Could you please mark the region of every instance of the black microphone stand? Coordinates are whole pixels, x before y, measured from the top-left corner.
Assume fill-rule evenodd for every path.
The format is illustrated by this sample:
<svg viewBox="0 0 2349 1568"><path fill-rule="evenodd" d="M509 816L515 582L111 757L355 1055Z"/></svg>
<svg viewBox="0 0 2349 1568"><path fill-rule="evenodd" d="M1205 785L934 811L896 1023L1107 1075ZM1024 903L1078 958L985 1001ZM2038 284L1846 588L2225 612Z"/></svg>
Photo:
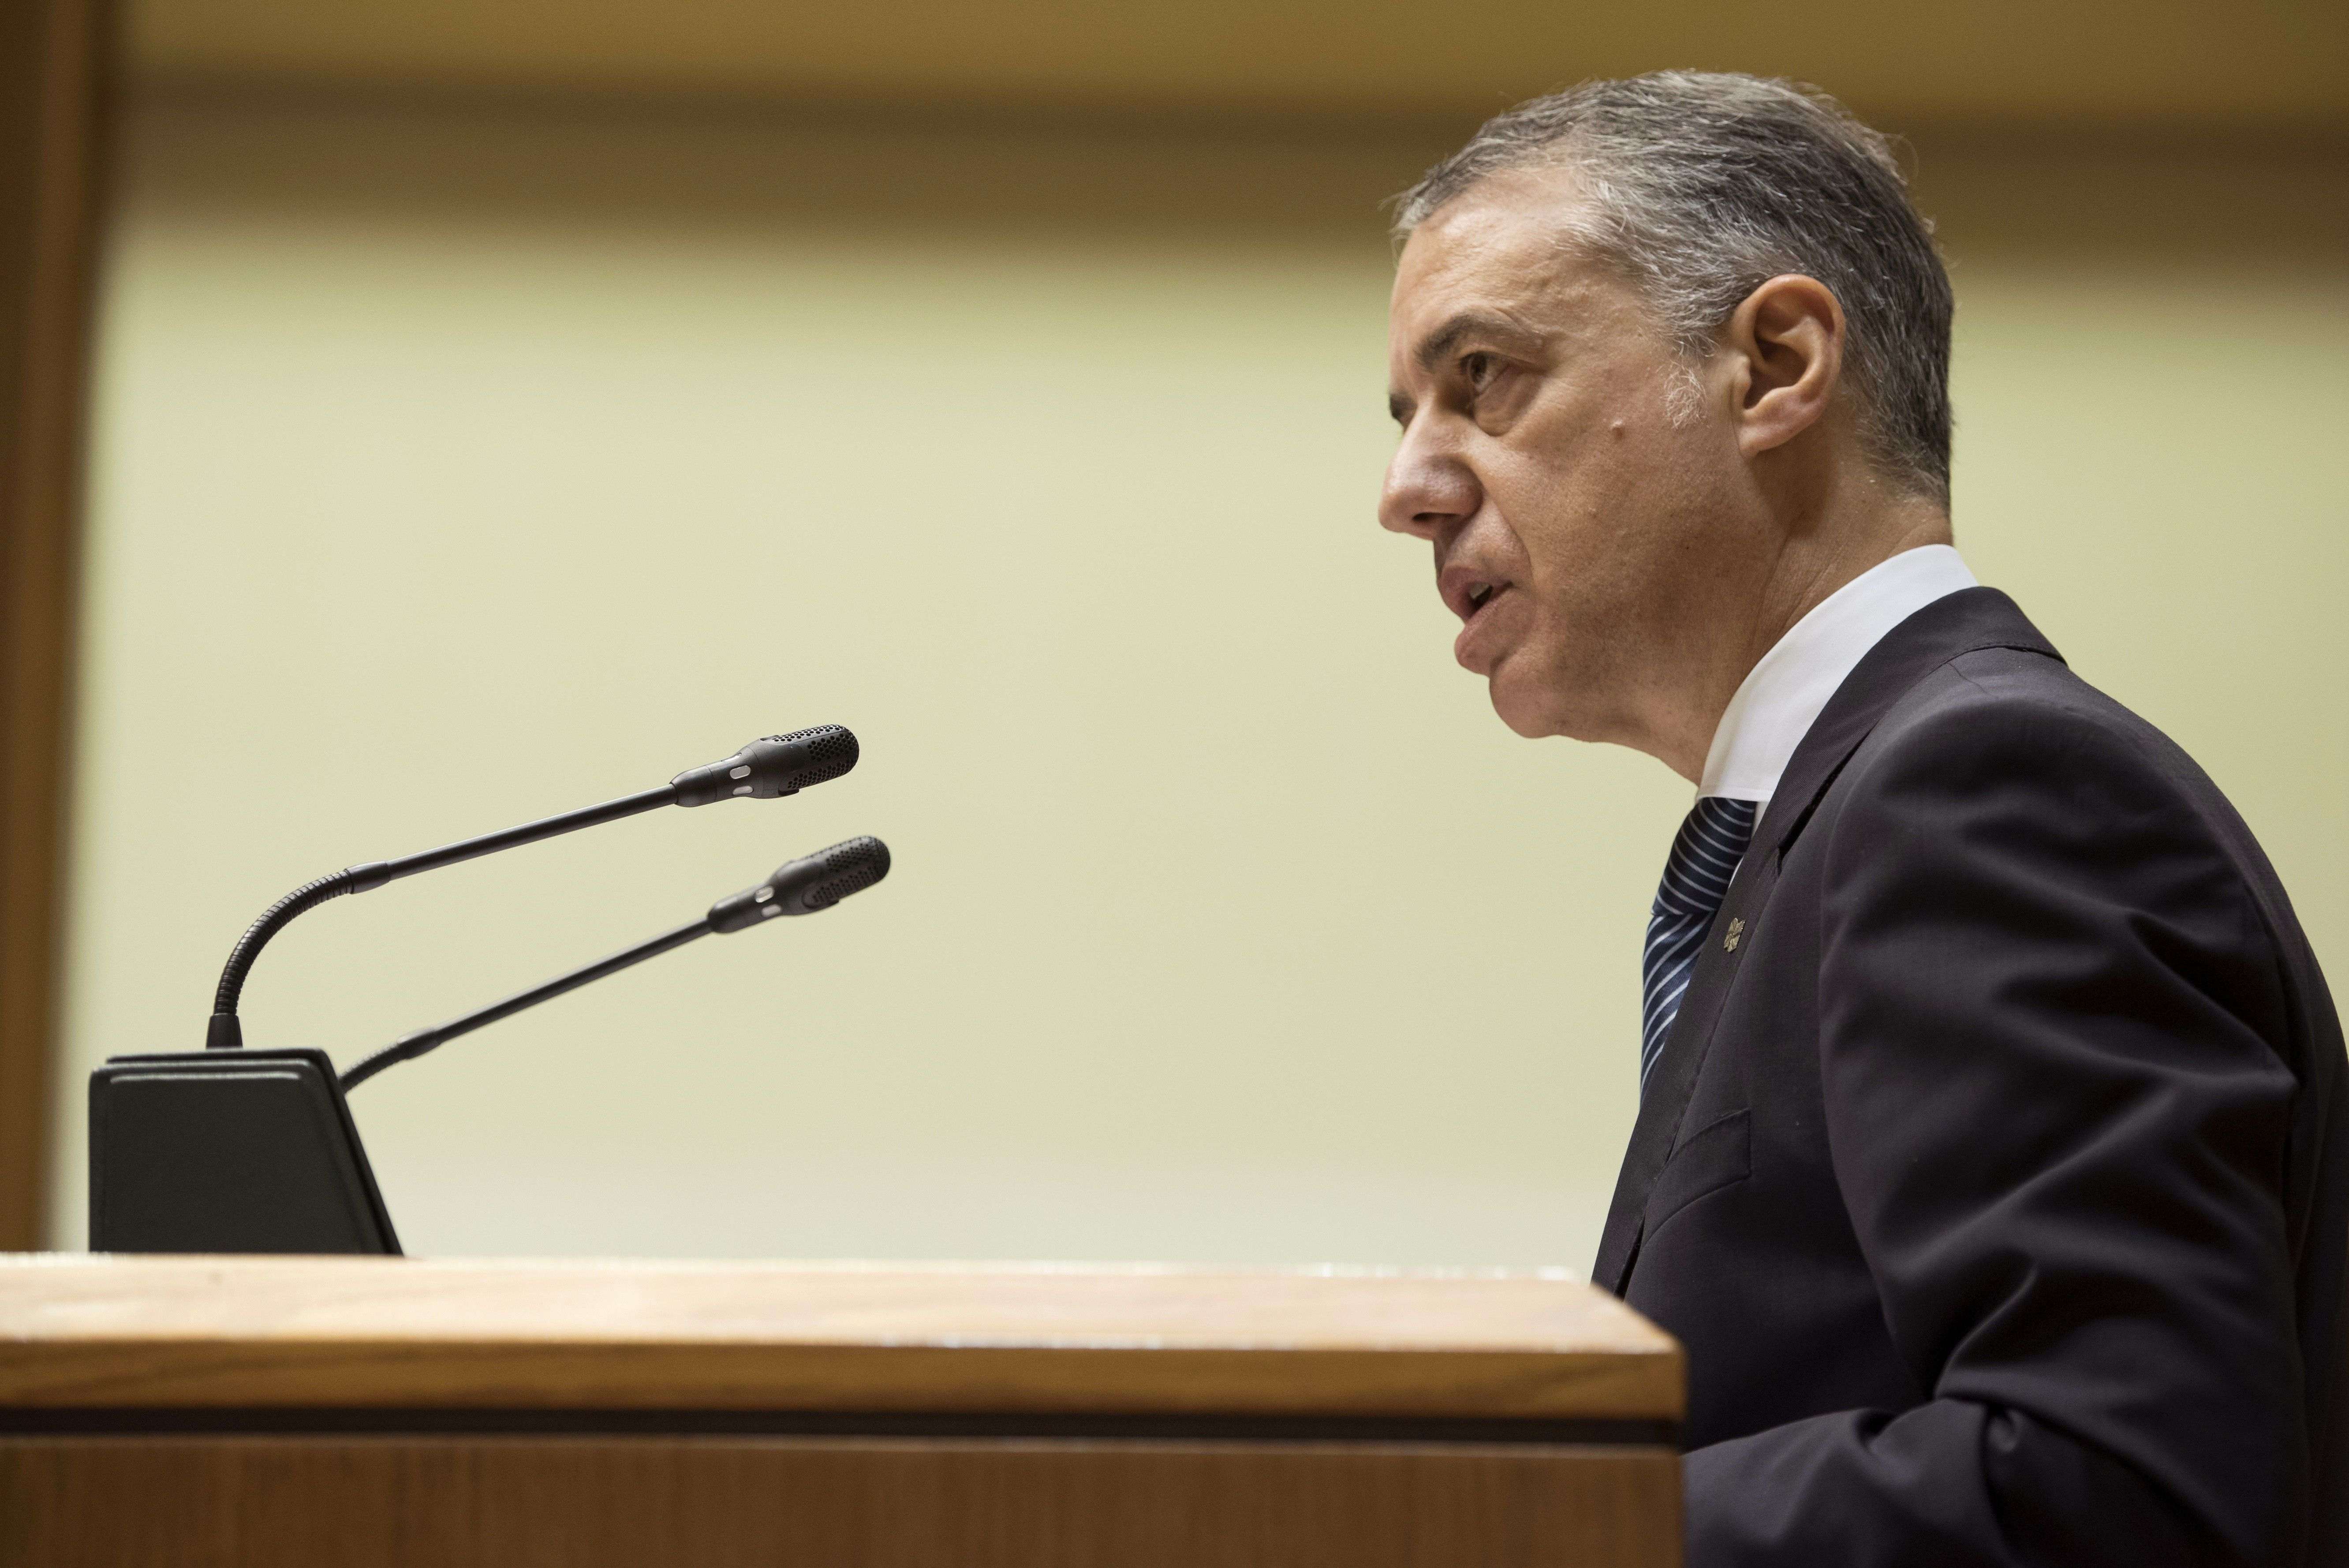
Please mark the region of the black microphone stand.
<svg viewBox="0 0 2349 1568"><path fill-rule="evenodd" d="M111 1057L90 1076L90 1235L92 1251L244 1253L398 1253L398 1243L347 1102L346 1092L398 1062L706 935L735 934L781 916L817 913L884 879L891 863L885 845L868 836L785 863L762 882L717 901L701 918L445 1023L409 1034L338 1075L324 1051L229 1049ZM411 859L445 863L501 846L471 841ZM245 967L260 944L240 944ZM512 834L561 830L543 822Z"/></svg>

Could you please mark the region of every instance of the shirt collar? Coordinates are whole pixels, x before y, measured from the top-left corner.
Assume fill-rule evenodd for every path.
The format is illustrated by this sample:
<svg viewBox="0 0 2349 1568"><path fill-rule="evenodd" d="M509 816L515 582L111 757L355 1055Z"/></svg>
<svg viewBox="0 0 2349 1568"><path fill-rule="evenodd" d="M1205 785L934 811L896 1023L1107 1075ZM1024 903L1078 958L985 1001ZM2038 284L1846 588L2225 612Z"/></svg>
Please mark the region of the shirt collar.
<svg viewBox="0 0 2349 1568"><path fill-rule="evenodd" d="M1881 638L1919 610L1941 598L1978 584L1952 546L1931 545L1908 550L1879 563L1829 595L1788 630L1749 672L1723 715L1711 743L1698 794L1764 801L1772 796L1793 754L1837 688Z"/></svg>

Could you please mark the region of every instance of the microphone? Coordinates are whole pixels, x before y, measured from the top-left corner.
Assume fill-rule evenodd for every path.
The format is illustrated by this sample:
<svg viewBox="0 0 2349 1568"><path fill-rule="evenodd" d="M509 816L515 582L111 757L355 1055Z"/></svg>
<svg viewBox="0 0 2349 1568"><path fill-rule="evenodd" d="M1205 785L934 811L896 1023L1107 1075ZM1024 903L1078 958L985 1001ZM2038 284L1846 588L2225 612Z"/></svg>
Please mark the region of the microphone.
<svg viewBox="0 0 2349 1568"><path fill-rule="evenodd" d="M891 862L888 849L879 839L864 835L786 863L758 885L719 900L700 919L448 1022L405 1036L339 1075L339 1085L346 1093L392 1065L419 1057L452 1039L711 934L729 934L761 924L776 916L814 913L876 883L887 874Z"/></svg>
<svg viewBox="0 0 2349 1568"><path fill-rule="evenodd" d="M671 783L677 804L691 807L732 798L772 799L795 793L801 789L843 775L856 766L861 751L854 735L842 726L827 725L752 741L726 759L678 774Z"/></svg>
<svg viewBox="0 0 2349 1568"><path fill-rule="evenodd" d="M669 805L694 807L736 798L775 799L841 776L855 767L861 751L854 733L835 724L754 739L728 758L678 773L669 784L544 820L391 861L360 863L306 883L274 903L246 930L231 953L219 981L206 1039L207 1049L240 1048L243 1043L237 1011L245 977L263 948L294 918L335 897L375 890L392 881Z"/></svg>
<svg viewBox="0 0 2349 1568"><path fill-rule="evenodd" d="M888 872L891 861L885 843L865 835L784 864L758 886L718 901L706 917L710 930L729 934L778 915L799 915L819 912L880 882Z"/></svg>

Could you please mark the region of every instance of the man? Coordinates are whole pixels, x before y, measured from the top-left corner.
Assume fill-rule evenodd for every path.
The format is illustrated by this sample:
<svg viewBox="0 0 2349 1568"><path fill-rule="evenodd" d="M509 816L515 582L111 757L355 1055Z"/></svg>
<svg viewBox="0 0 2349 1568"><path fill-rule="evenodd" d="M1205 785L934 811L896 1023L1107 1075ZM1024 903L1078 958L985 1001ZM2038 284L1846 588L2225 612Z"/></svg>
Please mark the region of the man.
<svg viewBox="0 0 2349 1568"><path fill-rule="evenodd" d="M2327 1563L2349 1561L2348 1112L2342 1035L2321 975L2271 869L2214 785L2161 735L2082 681L2005 596L1977 585L1949 542L1949 283L1884 140L1826 99L1754 77L1675 73L1587 86L1503 114L1402 198L1392 323L1392 407L1402 432L1381 503L1384 526L1432 542L1440 593L1464 623L1454 650L1514 730L1639 748L1698 787L1647 928L1640 1108L1594 1274L1681 1339L1688 1357L1687 1532L1692 1564Z"/></svg>

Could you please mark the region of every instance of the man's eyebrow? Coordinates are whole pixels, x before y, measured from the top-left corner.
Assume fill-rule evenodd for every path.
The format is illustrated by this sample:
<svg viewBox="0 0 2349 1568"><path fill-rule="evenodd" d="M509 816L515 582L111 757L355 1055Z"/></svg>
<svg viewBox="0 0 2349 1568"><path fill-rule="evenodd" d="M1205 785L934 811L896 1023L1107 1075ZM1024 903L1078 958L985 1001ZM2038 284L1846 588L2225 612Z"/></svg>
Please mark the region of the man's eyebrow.
<svg viewBox="0 0 2349 1568"><path fill-rule="evenodd" d="M1506 317L1494 313L1471 310L1454 315L1421 344L1413 357L1421 369L1432 372L1463 340L1477 336L1523 343L1534 335Z"/></svg>

